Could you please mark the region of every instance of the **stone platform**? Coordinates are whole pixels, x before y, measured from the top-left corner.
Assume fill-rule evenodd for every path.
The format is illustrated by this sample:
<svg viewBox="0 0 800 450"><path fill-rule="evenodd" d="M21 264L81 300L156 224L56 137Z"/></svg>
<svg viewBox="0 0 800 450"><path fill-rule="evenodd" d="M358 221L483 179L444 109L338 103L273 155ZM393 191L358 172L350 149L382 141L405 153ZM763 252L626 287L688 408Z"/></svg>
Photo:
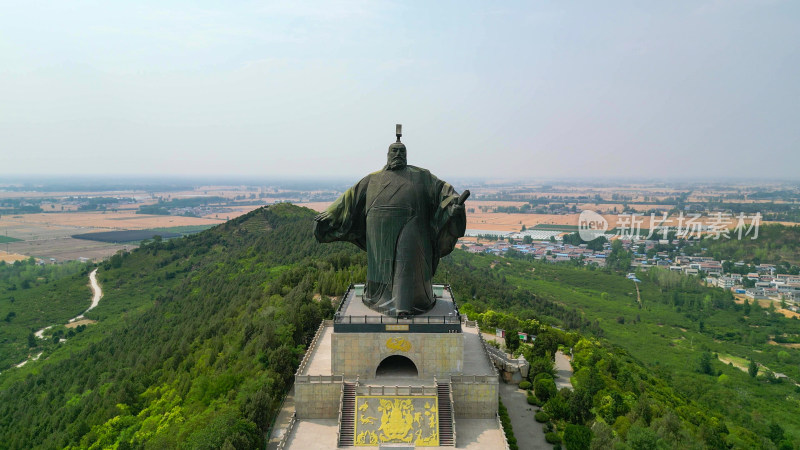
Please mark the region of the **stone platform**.
<svg viewBox="0 0 800 450"><path fill-rule="evenodd" d="M338 419L314 419L298 420L285 441L284 448L294 450L320 450L336 448L336 441L338 437ZM495 419L456 419L456 426L458 430L458 437L455 448L473 450L502 450L507 448L504 433ZM448 450L455 447L449 446L439 446L437 447L426 447L426 449L437 450ZM358 449L373 450L378 450L379 446L359 446Z"/></svg>
<svg viewBox="0 0 800 450"><path fill-rule="evenodd" d="M408 442L429 448L444 445L460 448L505 448L505 437L497 422L499 375L487 354L486 345L477 328L464 326L449 286L435 286L436 305L425 314L408 318L390 317L371 310L361 303L359 286L351 286L333 320L323 322L308 349L295 377L294 395L295 421L283 440L285 448L335 448L341 443L367 448L371 442Z"/></svg>

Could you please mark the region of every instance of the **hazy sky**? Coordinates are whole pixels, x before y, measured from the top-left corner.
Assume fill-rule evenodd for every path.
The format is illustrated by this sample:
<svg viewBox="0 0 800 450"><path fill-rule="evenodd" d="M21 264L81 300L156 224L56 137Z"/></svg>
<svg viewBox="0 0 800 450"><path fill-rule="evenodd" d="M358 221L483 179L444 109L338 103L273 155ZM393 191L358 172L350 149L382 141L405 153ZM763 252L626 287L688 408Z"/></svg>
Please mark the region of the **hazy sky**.
<svg viewBox="0 0 800 450"><path fill-rule="evenodd" d="M397 123L403 123L410 164L426 167L436 174L497 177L626 176L694 177L723 176L800 178L800 1L472 2L290 1L283 2L45 1L0 2L0 174L340 175L357 177L382 166Z"/></svg>

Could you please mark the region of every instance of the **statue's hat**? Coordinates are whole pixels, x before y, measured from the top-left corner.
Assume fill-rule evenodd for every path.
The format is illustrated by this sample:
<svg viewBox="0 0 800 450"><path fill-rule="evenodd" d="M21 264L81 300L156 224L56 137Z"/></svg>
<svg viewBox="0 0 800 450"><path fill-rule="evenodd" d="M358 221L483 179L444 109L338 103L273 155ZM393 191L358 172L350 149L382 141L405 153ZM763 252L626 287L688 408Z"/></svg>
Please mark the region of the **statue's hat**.
<svg viewBox="0 0 800 450"><path fill-rule="evenodd" d="M400 139L402 135L402 124L396 124L396 135L397 141L389 145L389 151L390 151L395 148L400 148L404 149L406 148L404 144L400 141Z"/></svg>

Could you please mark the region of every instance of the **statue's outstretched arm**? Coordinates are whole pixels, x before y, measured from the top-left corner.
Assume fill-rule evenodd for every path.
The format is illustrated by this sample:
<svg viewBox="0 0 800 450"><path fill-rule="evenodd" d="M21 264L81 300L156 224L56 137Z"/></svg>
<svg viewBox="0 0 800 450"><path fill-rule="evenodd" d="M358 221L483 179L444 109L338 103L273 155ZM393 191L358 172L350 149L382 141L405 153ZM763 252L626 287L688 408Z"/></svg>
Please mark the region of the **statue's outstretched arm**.
<svg viewBox="0 0 800 450"><path fill-rule="evenodd" d="M365 248L364 229L364 205L366 201L366 193L367 179L365 178L342 194L329 208L314 217L314 235L319 242L349 241L355 244L361 248Z"/></svg>

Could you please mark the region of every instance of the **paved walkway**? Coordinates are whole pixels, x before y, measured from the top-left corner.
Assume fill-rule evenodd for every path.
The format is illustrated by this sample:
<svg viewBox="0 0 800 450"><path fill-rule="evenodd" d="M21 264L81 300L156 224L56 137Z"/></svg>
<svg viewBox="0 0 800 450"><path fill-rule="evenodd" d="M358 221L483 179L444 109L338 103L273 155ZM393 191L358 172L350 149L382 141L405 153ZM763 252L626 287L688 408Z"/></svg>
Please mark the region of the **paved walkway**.
<svg viewBox="0 0 800 450"><path fill-rule="evenodd" d="M573 374L571 363L569 357L560 351L558 351L555 356L555 368L557 372L557 377L555 380L556 385L559 390L565 387L573 389L570 379Z"/></svg>
<svg viewBox="0 0 800 450"><path fill-rule="evenodd" d="M535 421L534 414L540 409L527 403L526 391L519 389L516 385L500 382L499 388L501 400L507 409L510 417L515 437L520 450L548 449L552 449L552 445L547 443L544 437L543 425Z"/></svg>
<svg viewBox="0 0 800 450"><path fill-rule="evenodd" d="M332 375L332 369L331 352L332 343L333 325L324 327L322 332L314 347L307 351L311 351L309 358L308 364L300 375Z"/></svg>
<svg viewBox="0 0 800 450"><path fill-rule="evenodd" d="M477 328L463 327L464 347L464 356L462 372L465 375L493 375L492 363L483 348L483 344L480 341Z"/></svg>

